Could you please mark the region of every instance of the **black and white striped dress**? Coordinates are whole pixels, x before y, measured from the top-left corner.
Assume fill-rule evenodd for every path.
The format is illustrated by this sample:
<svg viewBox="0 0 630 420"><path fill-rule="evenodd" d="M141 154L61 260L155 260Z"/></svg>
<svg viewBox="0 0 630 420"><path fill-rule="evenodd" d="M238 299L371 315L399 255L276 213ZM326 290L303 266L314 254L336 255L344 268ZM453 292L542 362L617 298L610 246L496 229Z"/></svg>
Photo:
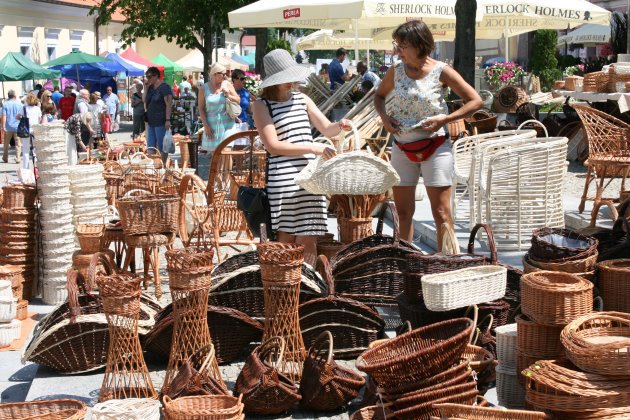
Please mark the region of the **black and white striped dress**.
<svg viewBox="0 0 630 420"><path fill-rule="evenodd" d="M322 235L327 232L326 213L326 204L324 196L311 194L296 185L294 181L297 174L312 160L316 157L313 153L300 156L269 155L269 172L267 186L267 190L271 208L271 214L273 230L279 231L294 235ZM295 144L313 142L304 93L294 92L287 102L266 101L270 108L272 118L276 129L278 140Z"/></svg>

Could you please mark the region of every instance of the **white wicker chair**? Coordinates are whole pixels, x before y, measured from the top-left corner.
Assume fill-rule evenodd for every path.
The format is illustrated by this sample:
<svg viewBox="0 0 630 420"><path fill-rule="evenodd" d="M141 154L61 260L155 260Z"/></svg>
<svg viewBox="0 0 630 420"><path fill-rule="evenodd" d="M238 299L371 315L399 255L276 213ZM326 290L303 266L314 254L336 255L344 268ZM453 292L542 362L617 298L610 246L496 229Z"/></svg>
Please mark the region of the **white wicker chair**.
<svg viewBox="0 0 630 420"><path fill-rule="evenodd" d="M476 219L474 206L469 205L475 202L471 200L470 188L471 174L474 173L476 151L479 146L487 142L494 141L500 141L507 142L523 138L534 138L536 134L535 130L510 130L508 131L500 131L466 137L456 140L453 145L454 168L453 177L452 202L453 214L456 220L464 218L465 214L458 213L458 207L461 211L466 201L468 201L469 206L469 219L471 227L475 224Z"/></svg>
<svg viewBox="0 0 630 420"><path fill-rule="evenodd" d="M568 139L564 137L543 139L545 141L497 150L489 159L485 182L479 185L479 198L483 205L484 221L492 226L497 247L504 249L514 249L521 250L529 247L533 229L547 226L552 227L564 227L563 194L563 183L567 168L566 156Z"/></svg>

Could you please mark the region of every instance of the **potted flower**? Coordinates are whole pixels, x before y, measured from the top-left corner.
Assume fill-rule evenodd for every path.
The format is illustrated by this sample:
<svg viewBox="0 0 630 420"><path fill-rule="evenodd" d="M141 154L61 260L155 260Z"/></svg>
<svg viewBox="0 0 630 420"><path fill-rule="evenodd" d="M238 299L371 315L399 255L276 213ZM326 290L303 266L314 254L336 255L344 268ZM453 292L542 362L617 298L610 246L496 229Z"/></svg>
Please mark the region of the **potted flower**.
<svg viewBox="0 0 630 420"><path fill-rule="evenodd" d="M259 92L259 86L262 81L260 75L254 72L245 72L246 78L244 84L245 88L254 96L258 96Z"/></svg>
<svg viewBox="0 0 630 420"><path fill-rule="evenodd" d="M584 64L577 64L577 65L566 67L564 71L564 76L581 76L584 74L584 70L585 70Z"/></svg>
<svg viewBox="0 0 630 420"><path fill-rule="evenodd" d="M523 69L516 63L509 61L508 62L496 63L488 67L484 71L484 75L488 85L497 90L505 86L520 84L524 73Z"/></svg>

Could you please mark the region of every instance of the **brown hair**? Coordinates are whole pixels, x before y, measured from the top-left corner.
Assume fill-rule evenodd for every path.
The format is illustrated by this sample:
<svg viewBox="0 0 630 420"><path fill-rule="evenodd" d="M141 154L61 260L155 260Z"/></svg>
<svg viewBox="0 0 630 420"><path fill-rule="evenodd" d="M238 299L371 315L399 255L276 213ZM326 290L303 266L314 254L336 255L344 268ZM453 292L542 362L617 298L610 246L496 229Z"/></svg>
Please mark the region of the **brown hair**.
<svg viewBox="0 0 630 420"><path fill-rule="evenodd" d="M260 93L260 98L262 98L275 101L280 101L282 98L279 97L279 89L280 85L274 85L263 88L261 94Z"/></svg>
<svg viewBox="0 0 630 420"><path fill-rule="evenodd" d="M30 106L35 106L39 105L39 101L36 95L32 92L29 92L26 99L26 104Z"/></svg>
<svg viewBox="0 0 630 420"><path fill-rule="evenodd" d="M42 109L42 113L45 114L55 115L56 113L56 108L53 102L49 102L45 104L44 103Z"/></svg>
<svg viewBox="0 0 630 420"><path fill-rule="evenodd" d="M96 104L98 99L98 97L95 93L91 93L89 97L89 103L92 104Z"/></svg>
<svg viewBox="0 0 630 420"><path fill-rule="evenodd" d="M429 28L424 22L417 20L412 20L401 25L393 31L392 36L393 39L400 44L405 43L419 50L418 58L427 57L435 48L435 42L432 34Z"/></svg>

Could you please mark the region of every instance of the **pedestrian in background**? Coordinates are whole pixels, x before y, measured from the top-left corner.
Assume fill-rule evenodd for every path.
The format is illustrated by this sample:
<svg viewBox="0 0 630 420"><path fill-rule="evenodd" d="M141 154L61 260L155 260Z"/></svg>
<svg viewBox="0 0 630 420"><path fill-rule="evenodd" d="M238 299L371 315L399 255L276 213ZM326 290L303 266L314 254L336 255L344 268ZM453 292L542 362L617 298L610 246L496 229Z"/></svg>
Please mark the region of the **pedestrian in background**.
<svg viewBox="0 0 630 420"><path fill-rule="evenodd" d="M16 97L15 91L12 89L7 92L8 99L4 104L2 110L2 121L1 128L4 132L3 155L2 159L4 163L8 163L8 153L10 145L10 141L13 139L16 151L15 163L21 163L21 140L16 134L19 123L18 114L21 114L23 110L23 105Z"/></svg>
<svg viewBox="0 0 630 420"><path fill-rule="evenodd" d="M329 73L330 87L331 91L334 91L338 85L343 85L347 81L353 77L343 68L342 63L346 60L347 52L344 48L340 48L336 51L335 58L331 62L329 66Z"/></svg>
<svg viewBox="0 0 630 420"><path fill-rule="evenodd" d="M169 85L159 78L159 71L157 67L149 67L145 74L146 79L143 94L143 100L145 104L147 117L147 146L156 148L160 151L163 163L168 158L168 154L163 152L163 140L167 130L171 130L171 124L170 120L172 111L173 93Z"/></svg>
<svg viewBox="0 0 630 420"><path fill-rule="evenodd" d="M63 98L64 94L60 93L60 89L58 85L55 85L53 88L52 99L54 103L57 108L59 107L59 102L61 98Z"/></svg>
<svg viewBox="0 0 630 420"><path fill-rule="evenodd" d="M26 105L24 108L26 112L26 116L29 120L30 136L25 138L21 138L22 148L22 157L21 161L23 169L29 169L29 163L31 148L33 140L34 126L38 125L42 123L42 114L39 101L34 93L32 92L27 95L26 101ZM22 110L19 115L20 120L23 116L23 111ZM33 154L33 158L35 159L35 154Z"/></svg>
<svg viewBox="0 0 630 420"><path fill-rule="evenodd" d="M60 118L65 121L66 121L73 115L74 107L76 99L72 94L72 88L67 86L64 90L64 96L60 99L59 104L59 108Z"/></svg>
<svg viewBox="0 0 630 420"><path fill-rule="evenodd" d="M117 117L119 110L120 105L120 101L117 94L113 93L113 90L111 86L106 87L106 94L102 98L107 108L107 112L109 116L112 123L117 121ZM111 133L111 125L108 131L105 133Z"/></svg>
<svg viewBox="0 0 630 420"><path fill-rule="evenodd" d="M143 87L142 83L138 80L135 84L135 91L132 95L131 100L131 104L133 111L132 115L133 125L132 138L136 139L135 138L145 131L145 105L142 98L143 92Z"/></svg>

